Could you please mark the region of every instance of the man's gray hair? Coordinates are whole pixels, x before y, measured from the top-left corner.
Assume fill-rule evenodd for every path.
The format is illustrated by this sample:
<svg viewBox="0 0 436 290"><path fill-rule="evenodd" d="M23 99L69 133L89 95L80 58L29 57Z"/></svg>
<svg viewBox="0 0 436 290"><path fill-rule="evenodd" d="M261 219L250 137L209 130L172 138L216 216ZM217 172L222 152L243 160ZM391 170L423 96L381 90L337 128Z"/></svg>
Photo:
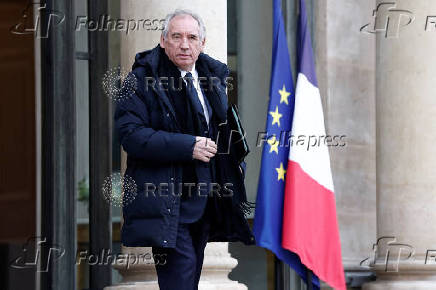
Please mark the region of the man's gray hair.
<svg viewBox="0 0 436 290"><path fill-rule="evenodd" d="M194 18L197 22L199 27L199 37L202 42L205 39L206 35L206 29L203 21L200 16L193 12L189 10L183 9L177 9L172 13L168 14L165 19L164 26L164 30L163 28L162 35L165 37L167 37L169 26L170 21L175 17L181 15L189 15Z"/></svg>

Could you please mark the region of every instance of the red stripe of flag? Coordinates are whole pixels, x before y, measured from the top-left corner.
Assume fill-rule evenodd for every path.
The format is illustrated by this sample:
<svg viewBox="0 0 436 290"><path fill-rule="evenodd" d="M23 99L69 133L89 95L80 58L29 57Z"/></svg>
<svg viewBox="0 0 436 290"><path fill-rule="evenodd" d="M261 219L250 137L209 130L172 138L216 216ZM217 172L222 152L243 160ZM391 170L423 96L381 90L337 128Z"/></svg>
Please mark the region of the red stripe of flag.
<svg viewBox="0 0 436 290"><path fill-rule="evenodd" d="M284 207L283 224L283 235L282 246L291 251L298 254L303 264L314 272L320 279L325 281L337 289L346 289L343 268L341 258L341 251L336 214L335 198L334 193L318 183L305 172L298 163L290 160L287 167Z"/></svg>

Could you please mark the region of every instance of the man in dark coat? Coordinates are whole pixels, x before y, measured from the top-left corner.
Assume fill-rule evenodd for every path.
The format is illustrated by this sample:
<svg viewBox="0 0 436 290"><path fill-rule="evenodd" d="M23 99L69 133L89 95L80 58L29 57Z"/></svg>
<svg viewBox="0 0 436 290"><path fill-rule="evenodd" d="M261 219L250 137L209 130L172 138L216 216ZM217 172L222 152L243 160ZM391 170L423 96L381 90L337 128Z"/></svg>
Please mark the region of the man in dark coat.
<svg viewBox="0 0 436 290"><path fill-rule="evenodd" d="M231 131L227 123L227 106L226 83L229 72L227 66L202 52L205 42L205 30L203 22L197 15L185 10L178 10L167 16L159 45L153 49L137 54L131 71L138 84L126 99L119 101L115 114L115 122L123 148L127 153L127 168L125 174L135 181L137 188L137 198L123 206L122 244L126 246L151 246L154 255L160 255L160 260L156 267L160 290L192 290L198 288L206 243L213 241L241 241L247 244L254 244L254 238L246 220L249 209L243 180L245 168L244 163L240 164L232 148Z"/></svg>

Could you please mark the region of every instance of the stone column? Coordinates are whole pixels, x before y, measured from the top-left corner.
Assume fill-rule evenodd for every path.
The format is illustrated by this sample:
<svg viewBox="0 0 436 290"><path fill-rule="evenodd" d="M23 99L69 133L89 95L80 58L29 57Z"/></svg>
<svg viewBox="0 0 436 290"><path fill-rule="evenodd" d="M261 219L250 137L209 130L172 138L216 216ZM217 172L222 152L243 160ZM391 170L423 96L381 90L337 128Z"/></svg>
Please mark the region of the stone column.
<svg viewBox="0 0 436 290"><path fill-rule="evenodd" d="M342 249L342 259L347 281L351 287L360 287L364 281L371 281L371 273L367 267L361 267L359 263L367 257L376 238L376 129L375 121L376 69L376 35L359 32L360 27L371 20L372 12L376 5L376 0L347 2L345 6L343 1L315 1L313 5L314 11L314 46L316 57L316 69L323 105L327 134L334 136L344 136L343 144L329 147Z"/></svg>
<svg viewBox="0 0 436 290"><path fill-rule="evenodd" d="M418 0L414 1L398 0L395 8L379 9L378 16L379 28L386 27L385 16L389 17L388 31L380 31L377 36L377 87L376 91L377 157L377 238L388 237L379 242L376 253L376 259L373 265L377 274L377 280L364 286L366 290L381 289L436 289L436 274L435 251L430 252L426 262L426 255L428 250L436 249L436 212L434 208L436 199L436 156L435 152L436 136L436 97L435 93L436 75L436 34L434 21L426 28L427 16L436 15L436 0ZM399 33L396 37L396 21L402 12L399 24ZM413 22L406 25L412 16Z"/></svg>
<svg viewBox="0 0 436 290"><path fill-rule="evenodd" d="M176 8L188 9L197 13L202 17L206 27L206 46L204 52L225 63L227 62L227 2L223 0L215 1L211 6L211 2L198 0L191 1L155 0L130 0L121 2L121 19L130 19L137 20L142 19L141 24L135 31L121 34L121 69L130 71L136 53L145 50L155 47L159 42L163 21L166 15ZM199 286L199 290L246 290L246 286L235 281L231 281L227 276L237 264L237 260L231 257L228 251L228 243L209 243L206 248L202 274ZM118 285L106 287L105 290L123 290L130 289L155 290L159 289L154 265L149 258L128 267L124 264L120 264L115 267L123 277L123 281ZM138 256L141 254L146 257L152 256L151 248L142 248L138 247L132 248L122 247L122 253ZM122 152L123 172L125 169L126 153ZM152 21L150 26L143 26L144 20Z"/></svg>
<svg viewBox="0 0 436 290"><path fill-rule="evenodd" d="M147 247L123 247L121 251L129 256L124 261L115 265L114 268L119 271L123 278L120 284L114 286L106 287L105 290L159 290L154 263L152 256L151 248ZM231 257L228 251L228 243L219 243L215 242L208 244L205 250L205 255L202 272L199 284L199 290L248 290L246 286L235 281L229 280L228 275L237 265L237 260Z"/></svg>

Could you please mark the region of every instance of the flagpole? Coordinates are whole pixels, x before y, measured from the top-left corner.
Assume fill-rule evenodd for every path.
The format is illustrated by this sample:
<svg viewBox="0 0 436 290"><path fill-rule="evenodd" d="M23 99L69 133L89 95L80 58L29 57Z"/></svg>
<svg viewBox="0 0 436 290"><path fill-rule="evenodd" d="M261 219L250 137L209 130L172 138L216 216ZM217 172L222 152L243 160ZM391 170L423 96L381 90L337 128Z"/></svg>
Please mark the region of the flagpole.
<svg viewBox="0 0 436 290"><path fill-rule="evenodd" d="M276 255L274 255L275 269L275 290L285 290L283 281L284 282L283 263L280 259L278 259Z"/></svg>
<svg viewBox="0 0 436 290"><path fill-rule="evenodd" d="M307 271L307 286L308 290L313 290L313 286L312 279L313 273L309 268Z"/></svg>

